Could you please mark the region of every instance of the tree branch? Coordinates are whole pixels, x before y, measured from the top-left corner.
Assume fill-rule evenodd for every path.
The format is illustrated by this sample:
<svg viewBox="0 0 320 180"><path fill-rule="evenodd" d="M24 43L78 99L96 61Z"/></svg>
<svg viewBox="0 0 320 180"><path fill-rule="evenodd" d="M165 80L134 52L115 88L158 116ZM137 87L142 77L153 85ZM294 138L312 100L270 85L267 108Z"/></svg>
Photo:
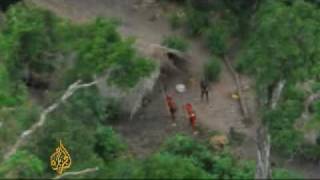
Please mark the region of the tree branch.
<svg viewBox="0 0 320 180"><path fill-rule="evenodd" d="M239 75L238 74L234 69L231 64L228 58L226 56L223 58L227 66L227 67L231 73L234 79L236 84L239 97L239 102L241 110L245 120L250 120L250 117L247 105L243 97L242 87Z"/></svg>
<svg viewBox="0 0 320 180"><path fill-rule="evenodd" d="M5 160L12 156L17 150L20 147L24 144L26 139L32 135L36 130L42 126L43 126L47 119L47 115L52 112L56 109L78 90L80 89L89 87L97 84L99 82L96 80L94 81L89 83L81 84L81 80L78 80L69 86L68 88L59 100L48 107L41 112L39 120L33 124L30 128L22 132L18 139L15 143L10 149L4 156L3 159Z"/></svg>
<svg viewBox="0 0 320 180"><path fill-rule="evenodd" d="M308 119L309 119L310 115L310 111L309 109L311 105L315 101L320 99L320 92L316 92L316 93L309 95L304 102L304 110L301 115L298 119L297 123L296 124L296 128L301 127L303 127Z"/></svg>
<svg viewBox="0 0 320 180"><path fill-rule="evenodd" d="M72 176L81 175L94 172L98 171L100 169L97 167L93 167L95 168L88 168L80 171L70 172L63 173L62 175L59 175L51 179L60 179L67 176Z"/></svg>
<svg viewBox="0 0 320 180"><path fill-rule="evenodd" d="M272 110L275 109L281 97L282 92L284 87L286 83L286 81L284 80L280 80L282 81L279 81L277 85L274 89L272 93L271 101L270 105L271 103L271 108Z"/></svg>

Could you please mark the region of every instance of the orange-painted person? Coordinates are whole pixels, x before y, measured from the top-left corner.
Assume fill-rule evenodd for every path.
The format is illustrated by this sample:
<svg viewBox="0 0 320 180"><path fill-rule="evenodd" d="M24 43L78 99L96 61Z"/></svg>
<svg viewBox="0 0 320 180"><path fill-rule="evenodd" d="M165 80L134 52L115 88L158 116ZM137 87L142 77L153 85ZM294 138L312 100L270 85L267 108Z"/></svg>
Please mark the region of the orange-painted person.
<svg viewBox="0 0 320 180"><path fill-rule="evenodd" d="M176 116L177 108L176 104L171 96L167 95L166 96L166 101L169 112L173 122L175 122Z"/></svg>
<svg viewBox="0 0 320 180"><path fill-rule="evenodd" d="M185 111L186 109L188 119L191 126L194 132L196 131L195 125L196 121L196 115L191 104L190 103L186 103L188 104L185 104Z"/></svg>

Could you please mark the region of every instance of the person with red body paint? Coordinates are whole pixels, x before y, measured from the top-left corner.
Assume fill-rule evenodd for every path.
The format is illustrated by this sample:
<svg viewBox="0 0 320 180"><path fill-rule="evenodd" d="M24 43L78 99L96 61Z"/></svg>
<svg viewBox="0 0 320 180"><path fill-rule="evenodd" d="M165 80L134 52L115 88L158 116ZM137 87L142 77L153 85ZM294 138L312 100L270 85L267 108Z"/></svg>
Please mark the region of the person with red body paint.
<svg viewBox="0 0 320 180"><path fill-rule="evenodd" d="M170 115L172 119L173 123L175 123L176 116L175 115L177 111L177 107L176 104L171 96L167 95L166 96L166 102Z"/></svg>
<svg viewBox="0 0 320 180"><path fill-rule="evenodd" d="M196 130L195 126L196 120L196 115L193 109L191 104L189 103L187 103L184 108L185 108L185 109L187 113L187 117L192 128L195 133Z"/></svg>

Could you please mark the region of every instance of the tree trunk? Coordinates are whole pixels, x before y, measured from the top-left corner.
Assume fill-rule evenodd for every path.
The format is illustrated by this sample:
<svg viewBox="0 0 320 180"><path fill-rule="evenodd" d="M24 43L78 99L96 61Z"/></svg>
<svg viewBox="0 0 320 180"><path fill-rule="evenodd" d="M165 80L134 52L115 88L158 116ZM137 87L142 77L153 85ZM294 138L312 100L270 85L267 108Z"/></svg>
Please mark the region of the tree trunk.
<svg viewBox="0 0 320 180"><path fill-rule="evenodd" d="M257 161L255 178L258 179L267 179L271 178L270 155L270 147L271 149L270 140L270 136L267 131L267 128L260 126L257 130Z"/></svg>
<svg viewBox="0 0 320 180"><path fill-rule="evenodd" d="M282 80L278 82L276 87L275 88L272 93L271 102L270 100L271 104L270 102L271 106L271 109L275 109L276 107L278 102L279 102L282 92L282 91L284 87L286 82L285 80Z"/></svg>
<svg viewBox="0 0 320 180"><path fill-rule="evenodd" d="M257 162L255 178L258 179L270 179L272 175L270 164L270 156L271 144L271 140L270 136L268 132L268 128L266 127L261 123L261 125L257 130ZM284 88L286 81L282 80L277 83L276 87L274 87L272 91L271 96L268 97L268 104L270 109L272 110L276 108L281 98L281 95Z"/></svg>

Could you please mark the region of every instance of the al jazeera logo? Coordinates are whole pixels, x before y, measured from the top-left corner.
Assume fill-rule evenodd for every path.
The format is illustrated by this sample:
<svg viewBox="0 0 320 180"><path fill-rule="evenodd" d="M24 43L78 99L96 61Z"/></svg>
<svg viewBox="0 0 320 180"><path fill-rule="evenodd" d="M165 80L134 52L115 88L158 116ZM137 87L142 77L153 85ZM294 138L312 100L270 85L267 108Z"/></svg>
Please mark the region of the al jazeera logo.
<svg viewBox="0 0 320 180"><path fill-rule="evenodd" d="M60 141L59 145L55 150L55 151L50 157L50 164L53 170L57 172L58 175L61 175L63 172L65 170L69 168L70 168L71 164L71 157L67 150L62 143L60 139Z"/></svg>

